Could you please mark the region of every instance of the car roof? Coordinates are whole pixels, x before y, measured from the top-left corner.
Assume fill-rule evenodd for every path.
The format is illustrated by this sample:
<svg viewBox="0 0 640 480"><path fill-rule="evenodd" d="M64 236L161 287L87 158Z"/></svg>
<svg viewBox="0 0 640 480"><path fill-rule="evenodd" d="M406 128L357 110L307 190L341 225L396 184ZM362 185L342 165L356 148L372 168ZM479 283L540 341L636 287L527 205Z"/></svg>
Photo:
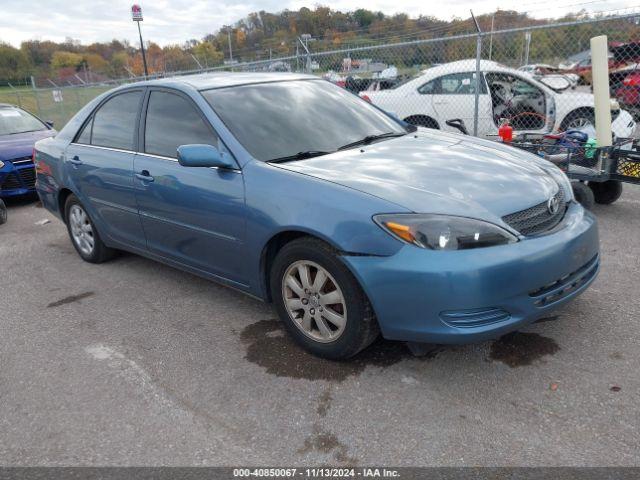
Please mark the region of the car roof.
<svg viewBox="0 0 640 480"><path fill-rule="evenodd" d="M476 59L467 59L443 64L423 70L423 73L462 73L476 70ZM494 61L486 60L480 60L480 71L495 70L502 70L515 71L515 69L508 68L504 65Z"/></svg>
<svg viewBox="0 0 640 480"><path fill-rule="evenodd" d="M203 90L259 83L300 80L319 79L319 77L311 75L281 72L214 72L185 76L179 76L139 82L127 85L127 87L142 85L151 86L177 86L184 85L189 86L198 90Z"/></svg>
<svg viewBox="0 0 640 480"><path fill-rule="evenodd" d="M0 103L0 108L17 108L16 106L11 104L5 103Z"/></svg>

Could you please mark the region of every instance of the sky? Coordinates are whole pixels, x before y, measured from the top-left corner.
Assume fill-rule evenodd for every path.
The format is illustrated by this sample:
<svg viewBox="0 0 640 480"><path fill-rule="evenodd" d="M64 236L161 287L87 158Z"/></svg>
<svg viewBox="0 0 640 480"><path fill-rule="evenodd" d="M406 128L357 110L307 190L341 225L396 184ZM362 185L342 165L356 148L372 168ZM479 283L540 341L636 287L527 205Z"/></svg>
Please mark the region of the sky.
<svg viewBox="0 0 640 480"><path fill-rule="evenodd" d="M0 41L19 46L22 41L29 39L63 41L68 37L79 40L84 44L115 39L126 39L133 43L138 42L137 29L130 16L131 3L137 3L142 6L144 17L142 28L145 39L162 45L181 43L192 38L199 39L227 24L232 24L254 11L278 12L285 9L296 10L305 6L313 9L318 3L342 11L352 11L362 7L388 14L406 13L413 17L423 14L449 20L455 16L467 18L471 8L476 15L493 12L497 7L529 12L533 17L556 17L583 9L594 12L640 12L640 0L565 0L561 2L548 0L448 0L444 1L424 0L334 0L329 1L307 0L30 0L0 0Z"/></svg>

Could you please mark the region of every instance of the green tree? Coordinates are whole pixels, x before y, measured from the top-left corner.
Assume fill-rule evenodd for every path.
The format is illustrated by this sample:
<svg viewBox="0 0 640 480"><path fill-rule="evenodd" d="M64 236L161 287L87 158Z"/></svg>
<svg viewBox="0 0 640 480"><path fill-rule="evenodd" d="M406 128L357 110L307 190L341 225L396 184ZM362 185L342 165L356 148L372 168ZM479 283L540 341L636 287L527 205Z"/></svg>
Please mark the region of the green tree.
<svg viewBox="0 0 640 480"><path fill-rule="evenodd" d="M7 81L14 81L23 79L31 74L32 65L27 55L22 51L4 43L0 43L0 79Z"/></svg>
<svg viewBox="0 0 640 480"><path fill-rule="evenodd" d="M211 66L216 65L222 63L223 59L223 54L215 48L213 44L209 42L201 42L192 48L192 52L201 64Z"/></svg>
<svg viewBox="0 0 640 480"><path fill-rule="evenodd" d="M69 67L78 68L82 64L83 60L82 55L77 53L66 51L55 51L51 59L51 66L53 69L57 69Z"/></svg>

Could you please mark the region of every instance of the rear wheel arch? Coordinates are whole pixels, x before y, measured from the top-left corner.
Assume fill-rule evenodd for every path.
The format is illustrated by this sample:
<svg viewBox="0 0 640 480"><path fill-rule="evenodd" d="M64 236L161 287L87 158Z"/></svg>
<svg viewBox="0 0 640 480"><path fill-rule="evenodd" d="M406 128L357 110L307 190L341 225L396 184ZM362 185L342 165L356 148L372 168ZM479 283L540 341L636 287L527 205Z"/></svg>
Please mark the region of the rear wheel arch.
<svg viewBox="0 0 640 480"><path fill-rule="evenodd" d="M440 129L438 122L434 118L427 115L410 115L404 119L404 121L413 125L436 129Z"/></svg>
<svg viewBox="0 0 640 480"><path fill-rule="evenodd" d="M583 116L586 118L590 118L593 123L595 115L594 107L584 106L575 109L569 112L561 121L560 128L562 131L566 131L570 122L575 119L579 118Z"/></svg>
<svg viewBox="0 0 640 480"><path fill-rule="evenodd" d="M58 207L60 215L62 220L66 222L66 214L65 210L66 202L69 196L74 193L68 188L64 188L59 191L58 196Z"/></svg>

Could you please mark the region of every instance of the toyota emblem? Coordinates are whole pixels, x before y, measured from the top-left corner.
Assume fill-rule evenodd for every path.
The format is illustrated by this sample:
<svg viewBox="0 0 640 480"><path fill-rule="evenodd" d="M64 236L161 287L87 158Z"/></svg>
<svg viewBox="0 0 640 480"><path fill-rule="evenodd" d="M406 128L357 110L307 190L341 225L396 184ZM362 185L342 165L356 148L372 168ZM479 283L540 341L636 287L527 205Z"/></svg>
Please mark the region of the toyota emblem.
<svg viewBox="0 0 640 480"><path fill-rule="evenodd" d="M558 198L556 197L558 196L552 196L548 201L547 206L548 212L552 215L554 215L558 213L560 207L560 203Z"/></svg>

